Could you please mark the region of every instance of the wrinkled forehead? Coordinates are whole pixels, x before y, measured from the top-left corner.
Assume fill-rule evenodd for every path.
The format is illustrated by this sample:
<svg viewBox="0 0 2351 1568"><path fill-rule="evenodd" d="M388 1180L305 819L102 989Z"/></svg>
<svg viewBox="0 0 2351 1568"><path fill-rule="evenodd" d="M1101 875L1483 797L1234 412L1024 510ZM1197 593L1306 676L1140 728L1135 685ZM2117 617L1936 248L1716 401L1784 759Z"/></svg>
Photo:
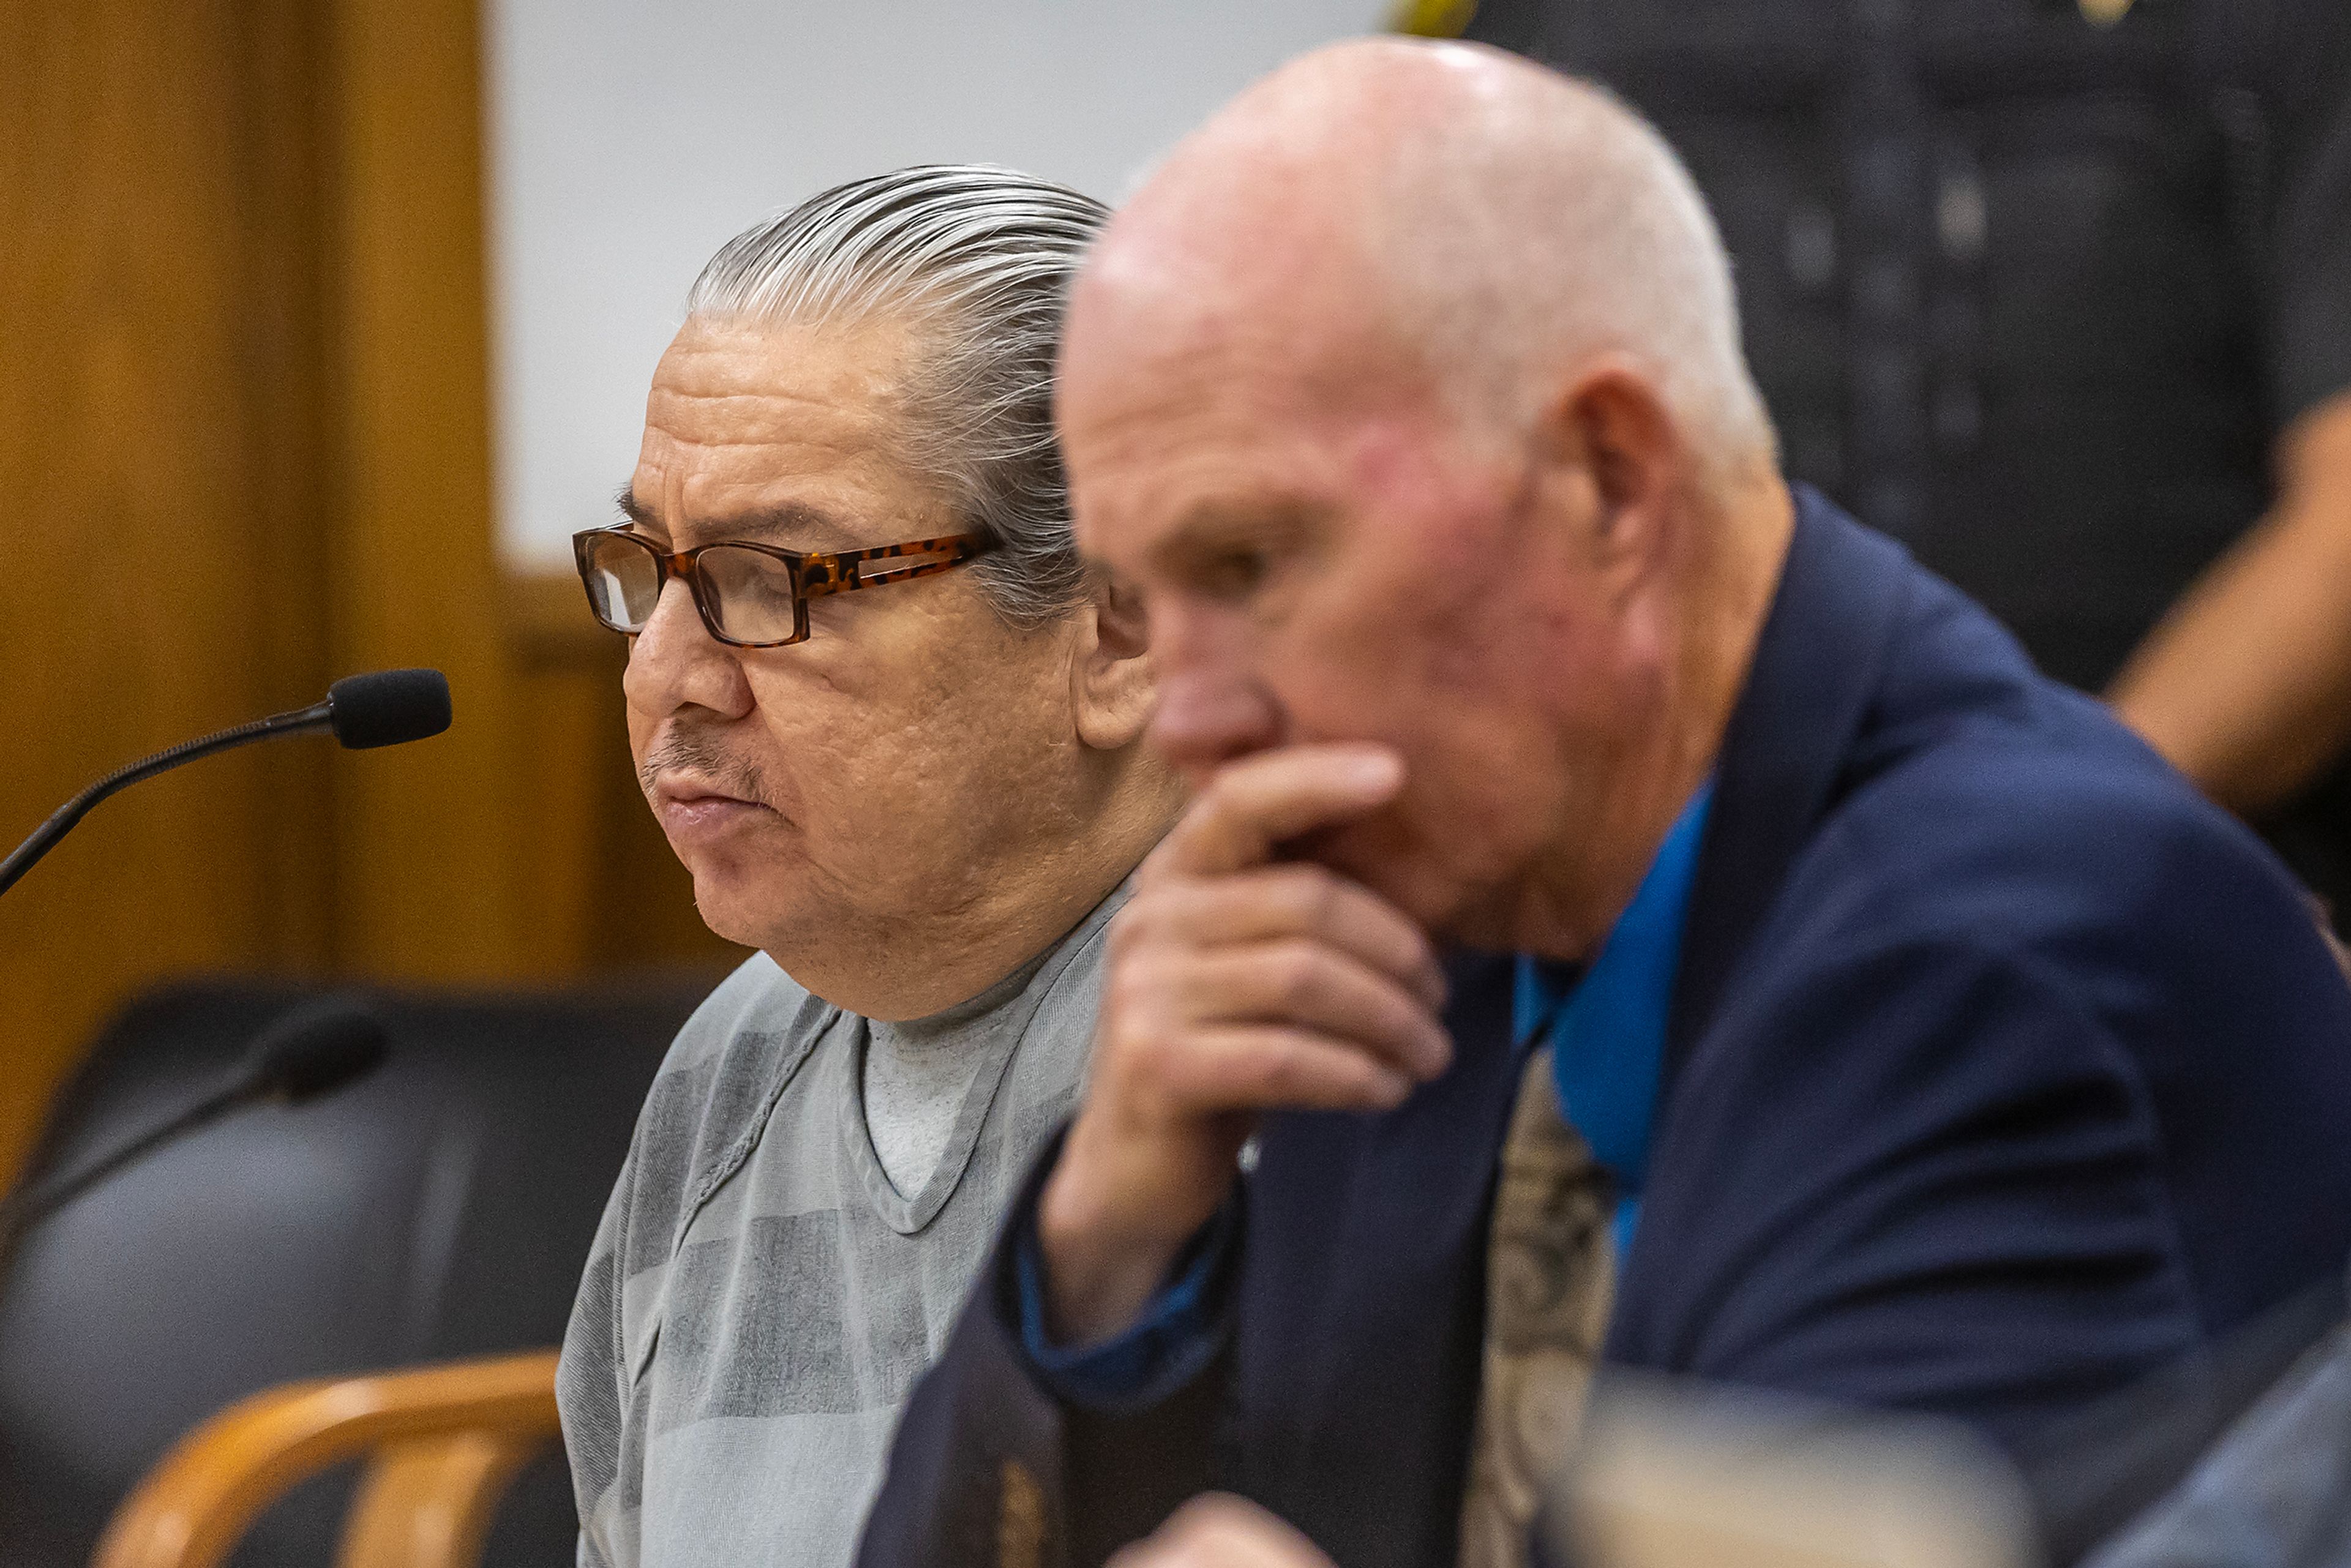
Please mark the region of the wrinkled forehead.
<svg viewBox="0 0 2351 1568"><path fill-rule="evenodd" d="M921 507L932 487L909 462L903 390L908 334L888 319L820 328L721 319L688 321L657 365L648 397L643 438L629 488L633 517L675 538L703 534L792 505L841 520L838 528L802 528L796 548L841 548L899 527L887 517Z"/></svg>
<svg viewBox="0 0 2351 1568"><path fill-rule="evenodd" d="M912 334L906 325L890 317L818 324L718 318L688 319L656 365L648 398L648 428L720 431L730 436L778 436L814 423L844 428L874 428L898 417L908 373Z"/></svg>

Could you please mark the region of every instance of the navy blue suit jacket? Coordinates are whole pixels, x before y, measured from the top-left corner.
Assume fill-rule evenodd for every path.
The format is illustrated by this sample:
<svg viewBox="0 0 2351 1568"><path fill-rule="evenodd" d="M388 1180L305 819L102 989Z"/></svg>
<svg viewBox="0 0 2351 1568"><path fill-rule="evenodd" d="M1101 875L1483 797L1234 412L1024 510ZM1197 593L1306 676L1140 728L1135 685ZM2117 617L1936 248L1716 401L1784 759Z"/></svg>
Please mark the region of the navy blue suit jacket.
<svg viewBox="0 0 2351 1568"><path fill-rule="evenodd" d="M1621 1276L1606 1354L1617 1364L1964 1418L2014 1452L2157 1369L2194 1358L2351 1256L2351 998L2300 893L2254 838L2211 807L2092 701L2040 677L1994 622L1889 543L1802 491L1792 552L1723 749L1686 931L1641 1225ZM1453 962L1454 1068L1390 1114L1270 1116L1243 1198L1244 1242L1227 1295L1227 1348L1193 1383L1153 1408L1111 1418L1058 1404L1024 1362L1009 1248L1000 1250L905 1417L860 1557L866 1565L988 1563L1033 1541L1043 1562L1093 1560L1207 1487L1236 1490L1283 1513L1349 1568L1451 1562L1482 1339L1485 1235L1497 1154L1513 1091L1508 959L1464 955Z"/></svg>

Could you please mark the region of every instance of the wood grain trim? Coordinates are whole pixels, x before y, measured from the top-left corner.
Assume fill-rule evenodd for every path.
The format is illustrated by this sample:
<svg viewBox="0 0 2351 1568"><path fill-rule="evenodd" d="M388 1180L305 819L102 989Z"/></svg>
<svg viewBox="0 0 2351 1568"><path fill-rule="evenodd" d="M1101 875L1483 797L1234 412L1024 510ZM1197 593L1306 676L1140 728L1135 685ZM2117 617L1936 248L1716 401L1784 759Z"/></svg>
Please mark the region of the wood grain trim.
<svg viewBox="0 0 2351 1568"><path fill-rule="evenodd" d="M614 673L625 663L627 641L598 623L590 614L580 580L573 573L508 572L502 575L499 591L500 620L509 657L526 671L578 670Z"/></svg>
<svg viewBox="0 0 2351 1568"><path fill-rule="evenodd" d="M347 1523L337 1568L476 1568L498 1503L519 1470L547 1444L547 1434L535 1430L517 1435L474 1429L444 1437L408 1440L381 1447L368 1472Z"/></svg>
<svg viewBox="0 0 2351 1568"><path fill-rule="evenodd" d="M259 1512L291 1486L323 1469L377 1448L471 1432L491 1433L505 1450L528 1442L533 1451L559 1434L554 1385L558 1354L547 1352L285 1386L252 1396L202 1425L177 1445L116 1512L93 1558L93 1568L216 1568ZM496 1467L476 1465L485 1477Z"/></svg>

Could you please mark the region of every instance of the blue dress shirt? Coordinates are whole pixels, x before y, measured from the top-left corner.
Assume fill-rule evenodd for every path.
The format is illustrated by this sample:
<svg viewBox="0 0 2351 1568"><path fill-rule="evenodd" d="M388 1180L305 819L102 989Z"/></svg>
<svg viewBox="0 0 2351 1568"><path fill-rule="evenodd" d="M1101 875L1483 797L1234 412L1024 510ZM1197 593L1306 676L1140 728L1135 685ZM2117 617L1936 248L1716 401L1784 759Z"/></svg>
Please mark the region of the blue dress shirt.
<svg viewBox="0 0 2351 1568"><path fill-rule="evenodd" d="M1667 836L1639 889L1587 971L1520 956L1514 1001L1514 1038L1530 1044L1547 1031L1552 1045L1555 1079L1565 1119L1581 1134L1612 1179L1615 1200L1614 1232L1621 1261L1637 1223L1686 915L1713 789L1710 778L1694 795Z"/></svg>

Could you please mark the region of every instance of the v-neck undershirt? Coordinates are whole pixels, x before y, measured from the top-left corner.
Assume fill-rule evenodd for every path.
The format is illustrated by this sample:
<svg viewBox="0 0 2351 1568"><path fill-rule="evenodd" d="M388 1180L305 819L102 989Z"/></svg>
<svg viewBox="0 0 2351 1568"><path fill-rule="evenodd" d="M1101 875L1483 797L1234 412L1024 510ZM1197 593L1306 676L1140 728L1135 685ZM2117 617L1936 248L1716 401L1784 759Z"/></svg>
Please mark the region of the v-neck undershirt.
<svg viewBox="0 0 2351 1568"><path fill-rule="evenodd" d="M937 1014L912 1020L869 1020L862 1066L862 1095L866 1131L883 1173L901 1197L911 1201L927 1188L948 1145L977 1074L1008 1039L1027 1022L1026 1009L1012 1008L1049 954L1040 954L978 995Z"/></svg>

